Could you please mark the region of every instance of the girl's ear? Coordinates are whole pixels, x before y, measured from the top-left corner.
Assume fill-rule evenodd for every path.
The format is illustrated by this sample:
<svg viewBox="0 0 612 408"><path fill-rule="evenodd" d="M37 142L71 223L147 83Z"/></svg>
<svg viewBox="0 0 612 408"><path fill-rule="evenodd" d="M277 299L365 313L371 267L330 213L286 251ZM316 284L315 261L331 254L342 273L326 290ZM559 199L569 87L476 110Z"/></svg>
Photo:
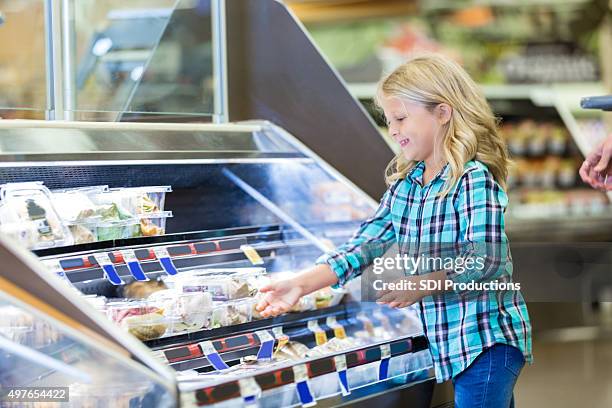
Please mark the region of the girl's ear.
<svg viewBox="0 0 612 408"><path fill-rule="evenodd" d="M442 104L437 105L436 109L437 111L437 116L440 121L441 124L444 125L449 122L452 116L452 107L449 105L445 103L440 103Z"/></svg>

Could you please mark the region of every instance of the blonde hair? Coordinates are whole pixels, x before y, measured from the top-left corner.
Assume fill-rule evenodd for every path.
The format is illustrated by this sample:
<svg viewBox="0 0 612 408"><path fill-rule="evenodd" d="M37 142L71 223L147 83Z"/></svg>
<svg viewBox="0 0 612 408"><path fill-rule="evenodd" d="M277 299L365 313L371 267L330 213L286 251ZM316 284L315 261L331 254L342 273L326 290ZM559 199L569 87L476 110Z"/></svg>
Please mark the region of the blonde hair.
<svg viewBox="0 0 612 408"><path fill-rule="evenodd" d="M462 176L465 163L471 160L478 160L487 166L496 181L505 189L509 163L506 143L496 130L498 122L480 89L465 70L458 64L445 57L435 54L426 54L414 58L405 63L380 81L375 102L380 107L381 97L397 97L421 104L432 111L440 103L448 104L452 109L452 116L445 126L442 144L443 159L449 163L450 175L442 195L446 195ZM408 172L415 166L417 162L406 160L400 151L388 165L385 172L385 178L388 186L399 179L405 178Z"/></svg>

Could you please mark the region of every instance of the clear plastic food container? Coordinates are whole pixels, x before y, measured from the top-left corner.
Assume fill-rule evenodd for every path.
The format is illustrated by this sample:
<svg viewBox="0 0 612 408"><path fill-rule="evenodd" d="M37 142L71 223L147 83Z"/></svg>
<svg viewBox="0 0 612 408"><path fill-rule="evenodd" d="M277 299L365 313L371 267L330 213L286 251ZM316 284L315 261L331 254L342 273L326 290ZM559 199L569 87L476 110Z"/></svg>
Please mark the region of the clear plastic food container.
<svg viewBox="0 0 612 408"><path fill-rule="evenodd" d="M243 299L224 302L215 302L215 307L213 308L212 317L211 328L215 328L236 325L251 322L252 320L252 312L256 301L252 299Z"/></svg>
<svg viewBox="0 0 612 408"><path fill-rule="evenodd" d="M101 204L116 204L124 208L135 216L156 214L164 212L165 200L166 193L171 192L171 186L153 186L149 187L113 188L108 191L92 196L92 200L96 203Z"/></svg>
<svg viewBox="0 0 612 408"><path fill-rule="evenodd" d="M89 198L93 195L102 193L109 190L109 186L96 186L57 190L52 190L51 193L52 202L61 219L65 222L72 223L100 220L102 218L99 207Z"/></svg>
<svg viewBox="0 0 612 408"><path fill-rule="evenodd" d="M147 301L120 301L107 304L106 314L109 319L140 340L150 340L162 337L167 333L170 334L173 330L174 321L163 314L163 310L153 302Z"/></svg>
<svg viewBox="0 0 612 408"><path fill-rule="evenodd" d="M163 314L174 322L172 329L172 333L177 333L187 331L210 329L212 325L212 318L213 310L216 306L213 304L212 297L209 293L200 292L190 293L184 293L169 289L155 292L149 296L148 301L155 304L163 310Z"/></svg>
<svg viewBox="0 0 612 408"><path fill-rule="evenodd" d="M153 214L144 214L139 217L140 223L140 235L145 237L150 236L157 236L165 234L166 223L167 219L173 217L172 211L166 211Z"/></svg>
<svg viewBox="0 0 612 408"><path fill-rule="evenodd" d="M97 221L77 223L67 225L74 237L74 242L78 244L101 241L133 238L141 236L140 223L137 219L127 219L129 220L107 221Z"/></svg>
<svg viewBox="0 0 612 408"><path fill-rule="evenodd" d="M38 249L58 246L71 245L73 241L71 233L63 224L52 203L50 191L39 182L30 183L13 183L5 184L0 187L0 224L2 232L14 238L30 249Z"/></svg>
<svg viewBox="0 0 612 408"><path fill-rule="evenodd" d="M174 287L178 290L185 293L194 292L206 292L210 293L215 301L225 301L237 299L241 299L254 296L257 292L256 286L255 286L251 276L237 274L233 275L221 275L208 274L204 275L189 275L179 278L174 281Z"/></svg>

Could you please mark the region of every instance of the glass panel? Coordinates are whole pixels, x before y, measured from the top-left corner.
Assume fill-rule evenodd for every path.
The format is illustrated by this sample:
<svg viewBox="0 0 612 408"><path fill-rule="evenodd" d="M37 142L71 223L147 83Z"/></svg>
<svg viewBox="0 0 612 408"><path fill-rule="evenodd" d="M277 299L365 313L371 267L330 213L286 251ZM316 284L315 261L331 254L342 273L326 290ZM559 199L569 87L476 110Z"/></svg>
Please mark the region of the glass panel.
<svg viewBox="0 0 612 408"><path fill-rule="evenodd" d="M17 118L24 119L44 119L47 107L46 94L45 48L44 0L1 0L0 5L0 58L0 117L7 119Z"/></svg>
<svg viewBox="0 0 612 408"><path fill-rule="evenodd" d="M213 113L213 92L210 1L176 0L135 1L108 0L104 1L74 1L77 57L76 61L77 119L118 120L149 116L151 113L193 115L203 116L203 121Z"/></svg>
<svg viewBox="0 0 612 408"><path fill-rule="evenodd" d="M175 405L175 400L169 389L155 379L145 368L122 356L108 353L89 341L71 334L61 326L52 320L31 312L0 291L0 388L4 394L10 387L68 387L67 390L59 390L54 393L60 395L65 392L65 407L104 406L120 406L141 407L152 406L169 407Z"/></svg>

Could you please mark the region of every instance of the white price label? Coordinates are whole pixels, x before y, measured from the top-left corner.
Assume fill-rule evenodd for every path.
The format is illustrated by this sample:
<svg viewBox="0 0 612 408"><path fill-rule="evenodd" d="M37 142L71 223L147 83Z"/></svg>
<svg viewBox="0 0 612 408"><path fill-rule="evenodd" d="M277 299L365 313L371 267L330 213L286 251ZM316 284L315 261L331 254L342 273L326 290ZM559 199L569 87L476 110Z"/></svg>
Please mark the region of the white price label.
<svg viewBox="0 0 612 408"><path fill-rule="evenodd" d="M217 351L211 341L206 341L199 343L199 344L204 354L205 355L217 354Z"/></svg>
<svg viewBox="0 0 612 408"><path fill-rule="evenodd" d="M294 366L293 365L294 378L294 382L298 383L299 382L307 381L308 379L308 373L307 368L305 364L298 364Z"/></svg>
<svg viewBox="0 0 612 408"><path fill-rule="evenodd" d="M170 258L170 256L167 247L154 247L153 250L155 255L158 259L163 258Z"/></svg>
<svg viewBox="0 0 612 408"><path fill-rule="evenodd" d="M96 261L100 267L102 267L106 265L111 265L113 264L108 254L106 253L97 253L93 255Z"/></svg>
<svg viewBox="0 0 612 408"><path fill-rule="evenodd" d="M387 359L391 357L391 349L390 344L384 344L380 346L381 355L381 359Z"/></svg>
<svg viewBox="0 0 612 408"><path fill-rule="evenodd" d="M274 339L270 334L269 332L265 330L260 330L262 331L256 331L255 333L259 339L260 341L260 343L268 342L269 341L273 341Z"/></svg>
<svg viewBox="0 0 612 408"><path fill-rule="evenodd" d="M247 378L243 378L238 380L239 387L241 396L244 397L258 396L261 392L261 388L253 377L249 377Z"/></svg>
<svg viewBox="0 0 612 408"><path fill-rule="evenodd" d="M347 370L347 367L346 356L343 354L334 357L336 371L343 371Z"/></svg>
<svg viewBox="0 0 612 408"><path fill-rule="evenodd" d="M125 263L137 262L138 263L139 262L137 256L136 258L135 251L133 250L122 250L121 253Z"/></svg>

